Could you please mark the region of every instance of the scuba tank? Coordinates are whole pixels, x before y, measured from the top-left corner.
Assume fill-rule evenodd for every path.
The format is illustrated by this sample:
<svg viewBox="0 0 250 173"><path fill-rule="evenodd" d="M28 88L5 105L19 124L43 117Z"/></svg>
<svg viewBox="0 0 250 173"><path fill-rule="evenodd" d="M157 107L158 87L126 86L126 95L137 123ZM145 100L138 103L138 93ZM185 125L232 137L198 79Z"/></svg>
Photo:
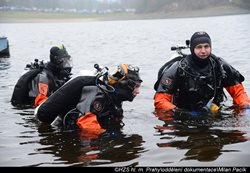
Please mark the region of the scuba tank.
<svg viewBox="0 0 250 173"><path fill-rule="evenodd" d="M106 94L109 92L113 92L116 90L108 83L109 69L106 67L101 67L97 64L94 64L95 71L90 71L84 70L86 71L81 71L81 75L82 74L94 75L95 81L95 85ZM59 124L58 121L62 123L64 130L71 130L76 128L77 127L75 123L79 117L80 113L76 108L74 108L67 112L63 118L63 119L59 116L50 124L53 126Z"/></svg>
<svg viewBox="0 0 250 173"><path fill-rule="evenodd" d="M80 72L74 77L83 76L91 76L96 77L96 86L97 86L102 89L108 92L114 92L114 88L110 85L108 83L109 70L108 67L101 67L97 64L94 64L94 70L80 70ZM101 86L104 85L105 87Z"/></svg>
<svg viewBox="0 0 250 173"><path fill-rule="evenodd" d="M112 86L108 86L110 85L106 82L108 75L108 67L100 68L99 65L95 65L96 73L96 75L79 75L73 78L69 81L66 83L54 93L44 102L38 107L36 108L35 113L39 120L43 122L47 122L50 123L54 121L58 115L64 117L65 115L69 115L70 110L74 110L74 109L80 98L82 89L85 86L97 86L106 91L111 92L114 90ZM105 84L105 87L101 86Z"/></svg>
<svg viewBox="0 0 250 173"><path fill-rule="evenodd" d="M184 53L183 54L183 50L189 48L190 42L189 40L186 40L185 45L183 45L177 44L176 46L172 46L171 49L171 51L175 51L173 55L169 58L169 61L168 61L159 69L157 78L158 78L155 84L154 85L155 92L157 90L158 86L163 74L164 74L165 70L169 68L174 62L179 61L188 55Z"/></svg>
<svg viewBox="0 0 250 173"><path fill-rule="evenodd" d="M186 45L182 45L178 44L176 46L172 46L171 49L171 51L175 51L173 55L170 57L169 61L164 64L160 69L158 72L158 78L162 78L161 77L165 70L171 66L174 62L179 61L184 58L187 54L183 53L182 51L185 49L190 48L189 45L190 45L190 41L188 40L186 40Z"/></svg>
<svg viewBox="0 0 250 173"><path fill-rule="evenodd" d="M11 102L13 106L17 106L32 105L33 100L34 99L29 97L29 84L33 78L34 79L37 75L37 74L41 72L44 68L46 63L42 60L42 61L37 60L39 59L34 59L34 62L30 62L32 63L26 65L25 70L17 82L14 88L14 90L11 98Z"/></svg>

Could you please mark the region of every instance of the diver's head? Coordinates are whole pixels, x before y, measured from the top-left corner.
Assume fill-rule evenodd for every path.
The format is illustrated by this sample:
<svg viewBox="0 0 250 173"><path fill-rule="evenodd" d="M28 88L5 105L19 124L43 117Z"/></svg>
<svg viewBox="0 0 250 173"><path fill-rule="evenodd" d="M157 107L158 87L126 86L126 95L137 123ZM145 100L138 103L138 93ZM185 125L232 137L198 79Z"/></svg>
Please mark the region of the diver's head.
<svg viewBox="0 0 250 173"><path fill-rule="evenodd" d="M203 31L198 31L200 32L195 32L192 36L190 42L190 50L193 58L199 63L207 63L209 57L211 53L211 41L210 37L207 33Z"/></svg>
<svg viewBox="0 0 250 173"><path fill-rule="evenodd" d="M58 72L61 77L69 77L71 75L71 71L73 66L72 63L72 59L70 55L68 53L64 45L56 45L58 46L53 46L50 50L50 61L56 68Z"/></svg>
<svg viewBox="0 0 250 173"><path fill-rule="evenodd" d="M121 64L119 65L118 65L116 70L113 74L108 77L109 84L114 86L115 90L116 93L122 97L120 98L124 101L126 100L128 101L132 101L139 93L139 89L142 82L142 79L140 78L139 71L139 67L127 64Z"/></svg>

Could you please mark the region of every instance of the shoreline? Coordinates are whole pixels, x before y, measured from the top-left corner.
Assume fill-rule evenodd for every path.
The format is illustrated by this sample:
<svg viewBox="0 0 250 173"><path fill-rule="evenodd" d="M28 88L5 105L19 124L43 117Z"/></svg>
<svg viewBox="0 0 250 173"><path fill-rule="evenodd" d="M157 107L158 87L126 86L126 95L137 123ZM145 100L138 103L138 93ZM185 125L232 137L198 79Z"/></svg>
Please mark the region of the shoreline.
<svg viewBox="0 0 250 173"><path fill-rule="evenodd" d="M125 13L107 14L103 15L97 14L85 15L77 14L55 13L47 13L25 12L20 12L0 11L0 23L47 23L78 22L101 21L107 21L130 20L139 20L162 19L186 18L203 17L209 17L218 16L235 15L250 14L250 9L244 9L230 6L222 7L218 7L210 8L206 9L190 11L174 11L166 13L161 12L155 13L138 14L130 13Z"/></svg>

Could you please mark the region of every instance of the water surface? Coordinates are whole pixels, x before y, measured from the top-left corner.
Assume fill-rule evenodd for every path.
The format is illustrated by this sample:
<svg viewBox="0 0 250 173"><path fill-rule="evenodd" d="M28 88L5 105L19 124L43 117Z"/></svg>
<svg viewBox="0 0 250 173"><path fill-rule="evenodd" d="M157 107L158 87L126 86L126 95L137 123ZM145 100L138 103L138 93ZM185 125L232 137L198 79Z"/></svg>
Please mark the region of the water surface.
<svg viewBox="0 0 250 173"><path fill-rule="evenodd" d="M245 77L244 85L248 93L250 93L250 73L249 69L250 41L249 27L250 15L228 16L196 18L153 20L116 21L71 23L0 23L0 34L9 37L11 58L0 60L0 102L1 106L0 127L0 166L130 166L250 166L249 140L250 134L250 115L246 113L239 116L229 110L224 112L221 116L204 121L198 120L186 121L172 120L154 114L153 100L154 92L153 87L159 69L168 59L172 54L170 47L177 44L184 44L196 30L204 30L211 34L213 53L224 58L242 73ZM121 63L130 63L140 67L143 82L140 95L132 102L124 102L124 121L125 125L121 131L106 134L96 139L88 139L85 134L78 131L63 132L40 123L34 118L33 109L16 109L10 104L10 100L14 86L24 69L25 65L36 58L49 60L49 50L54 44L64 44L73 58L74 67L73 71L74 75L82 69L92 70L94 63L112 68ZM232 101L229 96L225 105L230 106ZM204 124L198 127L194 125L198 121Z"/></svg>

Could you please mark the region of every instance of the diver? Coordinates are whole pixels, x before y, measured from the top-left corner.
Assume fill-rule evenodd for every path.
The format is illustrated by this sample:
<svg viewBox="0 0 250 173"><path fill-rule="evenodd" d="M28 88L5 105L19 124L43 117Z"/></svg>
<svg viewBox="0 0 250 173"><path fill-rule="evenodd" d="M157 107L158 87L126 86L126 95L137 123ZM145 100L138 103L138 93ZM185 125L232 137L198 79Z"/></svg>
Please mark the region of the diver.
<svg viewBox="0 0 250 173"><path fill-rule="evenodd" d="M139 77L139 68L135 66L127 64L122 64L117 66L117 68L114 74L110 75L107 68L100 69L101 73L99 73L95 76L79 76L72 79L54 93L36 109L35 114L38 119L42 122L54 125L59 123L63 128L64 130L79 129L98 135L109 129L120 128L123 126L123 111L122 104L124 101L128 101L132 102L139 93L139 89L143 80Z"/></svg>
<svg viewBox="0 0 250 173"><path fill-rule="evenodd" d="M156 92L154 98L154 105L156 109L169 110L174 110L181 109L189 111L211 112L214 113L218 112L221 104L225 100L226 96L222 89L225 88L233 99L233 104L243 108L250 108L250 101L242 83L244 79L243 75L223 59L212 54L212 46L210 36L203 31L193 33L190 42L190 48L191 54L178 61L174 62L169 68L165 69L162 76L158 80L155 85Z"/></svg>
<svg viewBox="0 0 250 173"><path fill-rule="evenodd" d="M34 62L35 63L27 64L26 69L30 69L20 77L16 84L12 95L11 102L13 106L20 107L31 107L35 106L36 107L46 100L49 96L53 93L70 79L72 74L71 72L72 68L72 58L68 53L64 45L59 45L51 47L50 52L50 61L45 63L42 61L39 62L36 58Z"/></svg>

